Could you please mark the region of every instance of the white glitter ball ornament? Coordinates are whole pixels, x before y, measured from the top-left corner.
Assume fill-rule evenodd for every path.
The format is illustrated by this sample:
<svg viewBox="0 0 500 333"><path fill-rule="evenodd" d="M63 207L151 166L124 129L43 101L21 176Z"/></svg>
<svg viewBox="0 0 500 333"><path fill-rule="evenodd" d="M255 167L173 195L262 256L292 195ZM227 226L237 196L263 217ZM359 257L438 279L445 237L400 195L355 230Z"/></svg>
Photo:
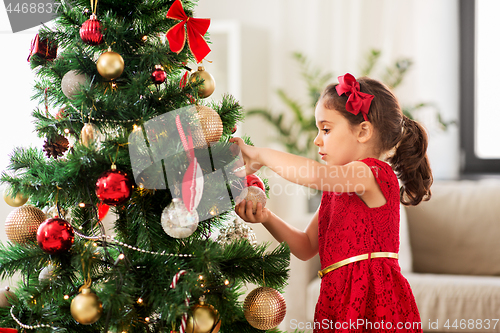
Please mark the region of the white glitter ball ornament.
<svg viewBox="0 0 500 333"><path fill-rule="evenodd" d="M228 226L223 228L219 230L219 235L216 241L220 244L225 246L237 240L243 239L247 239L251 245L256 246L257 244L257 239L255 234L252 228L245 223L241 218L237 216Z"/></svg>
<svg viewBox="0 0 500 333"><path fill-rule="evenodd" d="M81 74L76 70L71 70L64 75L61 82L61 87L63 92L65 96L72 100L75 99L76 94L80 91L81 87L87 83L88 79L85 74Z"/></svg>
<svg viewBox="0 0 500 333"><path fill-rule="evenodd" d="M53 266L49 264L49 265L44 268L43 269L40 273L39 276L39 280L40 282L47 281L52 281L54 278L54 266Z"/></svg>
<svg viewBox="0 0 500 333"><path fill-rule="evenodd" d="M199 216L194 208L190 213L180 198L174 198L170 204L163 210L161 218L162 227L168 235L174 238L185 238L191 235L197 229L199 221Z"/></svg>

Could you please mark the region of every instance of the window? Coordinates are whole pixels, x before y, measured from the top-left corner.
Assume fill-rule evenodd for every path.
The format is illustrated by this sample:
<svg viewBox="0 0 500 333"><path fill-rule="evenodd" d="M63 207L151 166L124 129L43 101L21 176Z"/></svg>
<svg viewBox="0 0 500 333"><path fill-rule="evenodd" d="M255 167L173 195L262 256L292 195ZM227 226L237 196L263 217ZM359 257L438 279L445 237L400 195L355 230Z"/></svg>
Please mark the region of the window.
<svg viewBox="0 0 500 333"><path fill-rule="evenodd" d="M495 16L500 10L500 0L482 0L480 1L460 1L460 50L461 54L460 65L461 77L460 87L461 123L460 128L461 134L460 143L462 151L462 172L466 174L477 173L500 173L500 103L494 99L500 94L500 68L497 57L500 49L496 36L500 30L500 22Z"/></svg>

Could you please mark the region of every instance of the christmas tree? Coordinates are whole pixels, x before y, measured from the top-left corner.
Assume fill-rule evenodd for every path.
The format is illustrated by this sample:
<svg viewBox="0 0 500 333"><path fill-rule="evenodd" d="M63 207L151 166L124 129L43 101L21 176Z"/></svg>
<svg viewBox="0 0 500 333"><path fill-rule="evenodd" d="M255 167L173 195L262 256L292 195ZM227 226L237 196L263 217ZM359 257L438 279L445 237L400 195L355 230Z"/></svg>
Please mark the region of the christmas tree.
<svg viewBox="0 0 500 333"><path fill-rule="evenodd" d="M43 147L18 148L12 153L8 169L2 173L1 180L8 188L5 201L16 207L7 219L5 227L9 242L0 245L0 279L10 278L18 272L21 277L19 285L0 291L0 327L50 332L255 332L275 328L284 317L285 306L280 292L286 283L290 250L283 244L271 251L266 244L256 245L248 228L235 218L234 205L238 197L248 195L247 182L265 191L267 186L261 179L241 177L241 157L228 142L242 116L242 107L228 94L218 104L205 99L213 92L215 81L201 66L191 69L193 63L200 64L210 51L207 31L211 20L193 17L194 1L176 0L74 0L62 2L53 28L42 27L32 46L29 63L37 76L34 96L41 104L33 113L36 133L46 141ZM111 229L104 227L102 221L109 208L116 216ZM241 302L245 283L261 285ZM221 232L218 240L212 235Z"/></svg>

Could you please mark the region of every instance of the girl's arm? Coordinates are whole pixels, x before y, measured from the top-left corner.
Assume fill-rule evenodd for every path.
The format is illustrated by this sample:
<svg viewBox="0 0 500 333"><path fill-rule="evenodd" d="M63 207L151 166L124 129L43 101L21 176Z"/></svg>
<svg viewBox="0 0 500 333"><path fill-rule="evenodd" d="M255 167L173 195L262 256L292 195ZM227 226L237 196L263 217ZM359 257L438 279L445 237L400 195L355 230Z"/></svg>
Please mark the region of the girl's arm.
<svg viewBox="0 0 500 333"><path fill-rule="evenodd" d="M249 174L256 172L263 164L268 167L282 177L294 183L323 191L336 192L354 192L361 195L367 194L367 192L380 192L378 186L371 170L366 164L360 161L356 161L343 165L324 165L314 160L284 152L278 151L268 148L262 148L246 145L241 138L232 138L229 142L235 142L241 150L245 161L246 173Z"/></svg>
<svg viewBox="0 0 500 333"><path fill-rule="evenodd" d="M315 256L318 252L318 210L304 232L288 224L265 207L263 210L261 202L257 204L257 212L253 215L253 206L251 202L245 202L244 200L235 207L237 214L245 221L253 223L261 223L272 235L278 242L286 242L288 245L292 254L298 258L305 261Z"/></svg>

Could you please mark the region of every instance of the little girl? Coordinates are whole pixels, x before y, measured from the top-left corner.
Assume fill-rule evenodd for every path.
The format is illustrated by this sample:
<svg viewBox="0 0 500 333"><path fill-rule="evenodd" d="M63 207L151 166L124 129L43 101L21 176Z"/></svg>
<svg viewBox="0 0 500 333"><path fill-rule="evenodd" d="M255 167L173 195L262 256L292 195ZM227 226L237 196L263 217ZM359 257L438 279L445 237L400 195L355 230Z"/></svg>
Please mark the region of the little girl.
<svg viewBox="0 0 500 333"><path fill-rule="evenodd" d="M314 332L423 332L420 317L409 283L401 274L398 262L400 201L406 205L415 205L431 197L430 187L433 180L427 156L427 136L422 127L416 122L403 115L397 99L386 86L375 80L364 77L357 80L349 73L339 77L339 84L328 86L321 95L315 110L316 125L320 131L314 141L325 164L302 157L269 149L246 145L241 138L230 139L241 149L247 174L253 173L263 166L268 167L289 181L323 191L321 205L304 232L288 224L259 203L254 215L252 203L243 201L236 206L236 213L247 222L262 223L278 242L287 242L292 253L301 260L307 260L319 253L321 264L321 289L315 312Z"/></svg>

